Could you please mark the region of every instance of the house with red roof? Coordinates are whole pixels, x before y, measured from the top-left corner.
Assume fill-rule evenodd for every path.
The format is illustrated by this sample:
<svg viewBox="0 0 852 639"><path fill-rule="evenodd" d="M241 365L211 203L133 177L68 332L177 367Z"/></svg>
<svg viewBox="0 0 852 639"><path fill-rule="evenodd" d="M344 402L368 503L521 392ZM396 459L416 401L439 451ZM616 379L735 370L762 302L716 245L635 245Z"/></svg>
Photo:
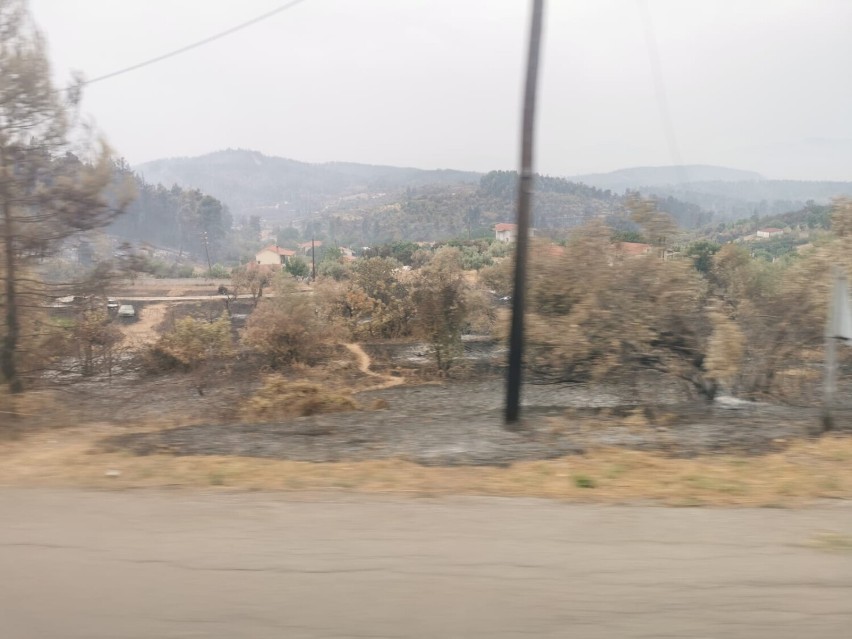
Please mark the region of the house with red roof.
<svg viewBox="0 0 852 639"><path fill-rule="evenodd" d="M320 240L316 240L312 243L311 241L300 243L298 245L299 250L303 252L306 255L310 255L313 249L319 249L323 246L323 242Z"/></svg>
<svg viewBox="0 0 852 639"><path fill-rule="evenodd" d="M495 225L495 235L497 240L504 242L514 242L517 237L517 225L510 223L499 223Z"/></svg>
<svg viewBox="0 0 852 639"><path fill-rule="evenodd" d="M290 258L294 256L295 252L291 250L281 248L274 245L266 247L260 251L256 253L256 263L259 265L272 265L283 266L287 264Z"/></svg>
<svg viewBox="0 0 852 639"><path fill-rule="evenodd" d="M494 228L495 232L495 236L497 240L508 243L516 241L517 237L517 224L513 223L497 223ZM529 237L535 237L535 229L529 229Z"/></svg>

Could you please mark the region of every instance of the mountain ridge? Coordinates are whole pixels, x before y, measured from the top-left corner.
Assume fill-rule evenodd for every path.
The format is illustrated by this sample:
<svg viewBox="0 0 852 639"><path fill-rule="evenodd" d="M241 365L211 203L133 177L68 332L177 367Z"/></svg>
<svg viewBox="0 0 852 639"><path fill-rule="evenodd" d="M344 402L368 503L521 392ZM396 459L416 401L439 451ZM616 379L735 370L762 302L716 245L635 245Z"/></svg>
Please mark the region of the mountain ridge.
<svg viewBox="0 0 852 639"><path fill-rule="evenodd" d="M584 183L599 188L607 188L620 190L656 186L667 186L685 184L696 182L728 182L761 181L767 178L756 172L715 165L695 164L679 166L649 166L629 167L604 173L594 173L569 176L567 179Z"/></svg>

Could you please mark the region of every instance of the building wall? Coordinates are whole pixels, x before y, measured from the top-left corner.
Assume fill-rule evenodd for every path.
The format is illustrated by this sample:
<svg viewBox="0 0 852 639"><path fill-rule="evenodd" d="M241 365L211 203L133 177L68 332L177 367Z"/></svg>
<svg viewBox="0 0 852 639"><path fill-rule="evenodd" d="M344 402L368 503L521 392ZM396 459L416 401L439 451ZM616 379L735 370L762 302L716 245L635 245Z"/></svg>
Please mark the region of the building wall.
<svg viewBox="0 0 852 639"><path fill-rule="evenodd" d="M282 256L270 251L262 251L256 255L256 260L258 264L265 265L275 265L279 266L283 263Z"/></svg>

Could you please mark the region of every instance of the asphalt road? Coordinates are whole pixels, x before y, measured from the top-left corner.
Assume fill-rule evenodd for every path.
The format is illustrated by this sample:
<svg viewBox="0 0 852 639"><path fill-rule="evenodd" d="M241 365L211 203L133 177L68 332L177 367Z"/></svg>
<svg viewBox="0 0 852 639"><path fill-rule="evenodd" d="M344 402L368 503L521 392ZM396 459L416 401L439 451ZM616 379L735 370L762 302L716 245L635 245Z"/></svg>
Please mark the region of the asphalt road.
<svg viewBox="0 0 852 639"><path fill-rule="evenodd" d="M468 498L403 500L349 496L300 496L258 493L199 493L180 491L97 492L35 489L1 489L0 494L0 635L5 639L183 638L422 637L554 637L591 638L651 637L832 639L852 637L852 553L842 548L852 536L852 503L798 510L677 509L569 505L537 500Z"/></svg>

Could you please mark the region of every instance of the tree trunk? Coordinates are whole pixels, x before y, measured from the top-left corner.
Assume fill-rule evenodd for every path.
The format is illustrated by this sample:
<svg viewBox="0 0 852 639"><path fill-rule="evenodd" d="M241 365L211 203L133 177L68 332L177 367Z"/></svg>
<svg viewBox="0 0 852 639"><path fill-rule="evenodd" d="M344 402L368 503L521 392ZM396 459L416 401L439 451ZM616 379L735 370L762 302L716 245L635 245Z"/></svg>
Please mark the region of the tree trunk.
<svg viewBox="0 0 852 639"><path fill-rule="evenodd" d="M16 269L14 253L14 231L11 205L4 193L2 202L3 224L3 235L4 251L6 259L5 270L5 311L6 332L0 350L0 371L8 385L11 393L15 394L23 392L23 384L17 369L16 356L20 329L17 311Z"/></svg>

